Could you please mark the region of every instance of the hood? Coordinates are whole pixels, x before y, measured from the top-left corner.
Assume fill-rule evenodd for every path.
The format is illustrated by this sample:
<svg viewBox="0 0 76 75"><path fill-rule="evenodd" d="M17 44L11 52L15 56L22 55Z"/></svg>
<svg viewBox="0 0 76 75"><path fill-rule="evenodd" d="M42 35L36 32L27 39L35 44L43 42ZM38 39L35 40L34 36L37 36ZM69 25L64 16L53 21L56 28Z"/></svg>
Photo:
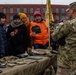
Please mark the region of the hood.
<svg viewBox="0 0 76 75"><path fill-rule="evenodd" d="M29 23L29 19L25 13L19 13L20 19L23 20L21 19L26 18L26 21L23 23L27 26L28 26L30 22Z"/></svg>

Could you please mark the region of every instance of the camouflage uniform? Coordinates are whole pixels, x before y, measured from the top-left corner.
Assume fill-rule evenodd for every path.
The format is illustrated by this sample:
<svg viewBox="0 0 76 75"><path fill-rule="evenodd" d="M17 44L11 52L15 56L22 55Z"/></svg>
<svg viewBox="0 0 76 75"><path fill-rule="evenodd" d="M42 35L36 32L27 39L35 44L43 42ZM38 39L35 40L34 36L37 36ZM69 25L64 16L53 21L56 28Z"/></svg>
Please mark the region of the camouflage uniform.
<svg viewBox="0 0 76 75"><path fill-rule="evenodd" d="M52 36L53 40L57 41L58 40L62 37L65 37L65 42L66 42L64 46L60 46L59 49L57 58L57 62L58 70L57 68L58 72L57 70L57 75L76 75L76 17L63 23L59 25L53 33Z"/></svg>

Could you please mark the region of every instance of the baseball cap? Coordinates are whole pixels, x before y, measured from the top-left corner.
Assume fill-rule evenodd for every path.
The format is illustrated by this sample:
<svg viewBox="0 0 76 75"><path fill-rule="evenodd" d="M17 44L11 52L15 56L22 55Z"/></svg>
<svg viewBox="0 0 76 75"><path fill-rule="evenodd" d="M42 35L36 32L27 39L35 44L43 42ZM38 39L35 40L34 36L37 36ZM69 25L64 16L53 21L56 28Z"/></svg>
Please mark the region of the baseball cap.
<svg viewBox="0 0 76 75"><path fill-rule="evenodd" d="M69 11L69 9L73 9L76 10L76 2L72 2L72 4L71 2L66 10L67 11Z"/></svg>

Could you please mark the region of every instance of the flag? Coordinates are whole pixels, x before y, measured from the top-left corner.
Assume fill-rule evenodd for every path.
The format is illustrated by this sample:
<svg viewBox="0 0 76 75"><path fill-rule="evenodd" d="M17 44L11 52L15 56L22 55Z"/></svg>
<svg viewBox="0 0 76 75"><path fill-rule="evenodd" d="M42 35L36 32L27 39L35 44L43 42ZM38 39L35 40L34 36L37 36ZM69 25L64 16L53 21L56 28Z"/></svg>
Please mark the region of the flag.
<svg viewBox="0 0 76 75"><path fill-rule="evenodd" d="M53 21L54 23L54 20L52 12L52 8L50 4L51 4L50 0L49 1L49 7L50 15L49 13L50 19L50 25Z"/></svg>
<svg viewBox="0 0 76 75"><path fill-rule="evenodd" d="M48 35L49 33L49 47L50 45L50 28L52 24L52 23L54 20L52 12L51 4L50 0L46 0L46 11L45 16L46 20L46 24L48 28L48 33L49 31Z"/></svg>
<svg viewBox="0 0 76 75"><path fill-rule="evenodd" d="M50 0L46 0L46 14L45 12L46 22L47 26L49 27L49 26L54 20L52 12L51 4Z"/></svg>

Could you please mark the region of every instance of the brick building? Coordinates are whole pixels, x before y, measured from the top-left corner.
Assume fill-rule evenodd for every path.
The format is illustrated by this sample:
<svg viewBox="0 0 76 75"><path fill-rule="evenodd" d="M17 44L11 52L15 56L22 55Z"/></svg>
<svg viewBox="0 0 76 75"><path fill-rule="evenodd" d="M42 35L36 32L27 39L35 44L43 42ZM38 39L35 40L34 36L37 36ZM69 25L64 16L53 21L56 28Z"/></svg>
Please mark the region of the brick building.
<svg viewBox="0 0 76 75"><path fill-rule="evenodd" d="M11 23L10 22L12 19L14 14L19 12L23 12L26 13L30 20L30 21L33 20L33 14L36 9L40 10L42 14L43 18L45 18L46 4L0 4L0 12L4 12L6 14L7 18L7 23ZM68 17L68 13L67 12L66 13L67 5L52 5L52 10L54 17L55 21L57 19L58 20L62 20L60 19L64 18Z"/></svg>

